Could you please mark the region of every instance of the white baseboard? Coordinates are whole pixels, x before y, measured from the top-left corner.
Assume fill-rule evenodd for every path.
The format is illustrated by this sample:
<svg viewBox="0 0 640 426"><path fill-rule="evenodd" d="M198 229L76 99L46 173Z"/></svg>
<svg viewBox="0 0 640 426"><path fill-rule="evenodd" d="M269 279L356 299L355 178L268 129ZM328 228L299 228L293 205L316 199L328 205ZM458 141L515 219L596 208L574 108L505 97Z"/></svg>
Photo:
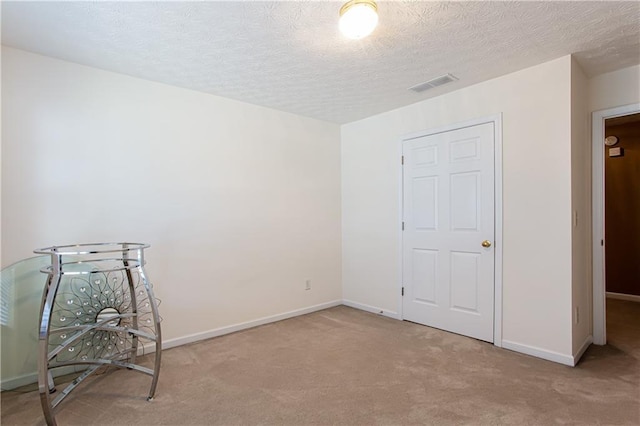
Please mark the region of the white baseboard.
<svg viewBox="0 0 640 426"><path fill-rule="evenodd" d="M334 307L342 304L342 300L337 300L329 302L270 316L233 325L223 327L168 340L163 341L162 348L166 349L220 336L274 322ZM155 351L155 345L145 345L145 353L149 353Z"/></svg>
<svg viewBox="0 0 640 426"><path fill-rule="evenodd" d="M567 355L552 351L506 340L502 339L502 348L518 352L562 364L573 367L575 364L574 357L570 355Z"/></svg>
<svg viewBox="0 0 640 426"><path fill-rule="evenodd" d="M360 303L344 299L343 298L342 304L346 306L365 311L385 316L391 318L399 320L401 319L399 313L392 311L384 310L380 308Z"/></svg>
<svg viewBox="0 0 640 426"><path fill-rule="evenodd" d="M38 376L36 371L35 373L31 373L19 376L12 378L2 380L0 387L1 386L2 391L11 390L20 387L35 383L38 381Z"/></svg>
<svg viewBox="0 0 640 426"><path fill-rule="evenodd" d="M593 342L593 336L589 334L582 345L577 352L573 357L573 364L575 367L585 352L588 348Z"/></svg>
<svg viewBox="0 0 640 426"><path fill-rule="evenodd" d="M37 371L35 372L26 374L12 378L2 380L0 387L2 391L15 389L16 388L36 383L38 382L38 375ZM52 372L53 377L57 377L73 373L84 370L87 366L68 366L66 367L61 367L54 370Z"/></svg>
<svg viewBox="0 0 640 426"><path fill-rule="evenodd" d="M163 341L162 348L167 349L178 346L228 334L250 328L322 310L341 305L342 300L335 300L333 301L291 311L233 325L219 328ZM16 377L1 381L1 390L7 390L38 382L37 372ZM148 342L138 347L138 355L149 354L155 352L155 342ZM65 367L54 370L54 377L75 372L75 367Z"/></svg>
<svg viewBox="0 0 640 426"><path fill-rule="evenodd" d="M632 295L619 293L610 292L606 292L606 296L607 298L623 300L629 301L640 302L640 296L636 295Z"/></svg>

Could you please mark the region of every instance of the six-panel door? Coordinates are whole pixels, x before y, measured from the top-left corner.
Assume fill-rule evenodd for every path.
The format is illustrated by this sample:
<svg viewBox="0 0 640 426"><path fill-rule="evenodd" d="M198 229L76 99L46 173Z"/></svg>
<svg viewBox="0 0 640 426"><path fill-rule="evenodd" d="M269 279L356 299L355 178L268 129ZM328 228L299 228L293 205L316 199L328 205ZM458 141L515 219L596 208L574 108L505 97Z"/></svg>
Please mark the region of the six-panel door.
<svg viewBox="0 0 640 426"><path fill-rule="evenodd" d="M493 342L494 312L494 123L487 123L403 141L404 164L403 173L403 284L404 288L403 307L403 319L483 340Z"/></svg>

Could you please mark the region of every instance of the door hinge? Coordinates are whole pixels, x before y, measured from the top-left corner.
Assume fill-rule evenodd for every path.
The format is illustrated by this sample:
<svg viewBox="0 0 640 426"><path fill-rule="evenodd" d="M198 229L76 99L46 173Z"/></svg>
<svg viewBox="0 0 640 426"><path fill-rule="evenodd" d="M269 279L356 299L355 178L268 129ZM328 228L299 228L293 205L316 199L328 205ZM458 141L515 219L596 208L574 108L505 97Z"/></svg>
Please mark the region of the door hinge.
<svg viewBox="0 0 640 426"><path fill-rule="evenodd" d="M601 246L604 246L604 240L601 240Z"/></svg>
<svg viewBox="0 0 640 426"><path fill-rule="evenodd" d="M402 225L402 230L403 232L405 228L405 224L403 220Z"/></svg>
<svg viewBox="0 0 640 426"><path fill-rule="evenodd" d="M402 287L401 290L401 295L404 296L404 287Z"/></svg>
<svg viewBox="0 0 640 426"><path fill-rule="evenodd" d="M402 154L401 159L401 164L404 165L404 157Z"/></svg>

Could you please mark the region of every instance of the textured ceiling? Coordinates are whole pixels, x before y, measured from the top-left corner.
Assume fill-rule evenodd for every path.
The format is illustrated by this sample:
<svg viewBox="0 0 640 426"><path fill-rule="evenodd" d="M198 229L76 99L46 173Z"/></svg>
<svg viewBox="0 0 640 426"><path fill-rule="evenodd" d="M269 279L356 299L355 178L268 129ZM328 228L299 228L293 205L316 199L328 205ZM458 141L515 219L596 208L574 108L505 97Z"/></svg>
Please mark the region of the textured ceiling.
<svg viewBox="0 0 640 426"><path fill-rule="evenodd" d="M362 40L349 40L339 35L337 22L340 3L330 2L14 2L2 1L2 44L90 66L222 96L337 123L349 122L435 96L568 54L574 54L587 74L591 76L640 63L640 2L457 2L379 1L380 23L374 34ZM456 82L418 94L406 88L450 72L460 79Z"/></svg>

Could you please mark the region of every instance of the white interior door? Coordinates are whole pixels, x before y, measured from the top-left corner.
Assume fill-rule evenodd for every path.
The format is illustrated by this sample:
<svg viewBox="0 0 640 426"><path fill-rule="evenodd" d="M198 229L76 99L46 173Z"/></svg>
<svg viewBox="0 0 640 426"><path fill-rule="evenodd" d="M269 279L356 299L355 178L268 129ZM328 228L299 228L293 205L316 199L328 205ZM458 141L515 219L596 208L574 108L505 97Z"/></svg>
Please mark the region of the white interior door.
<svg viewBox="0 0 640 426"><path fill-rule="evenodd" d="M495 214L494 195L494 123L486 123L403 141L404 168L403 172L403 319L491 342L494 340L494 218Z"/></svg>

